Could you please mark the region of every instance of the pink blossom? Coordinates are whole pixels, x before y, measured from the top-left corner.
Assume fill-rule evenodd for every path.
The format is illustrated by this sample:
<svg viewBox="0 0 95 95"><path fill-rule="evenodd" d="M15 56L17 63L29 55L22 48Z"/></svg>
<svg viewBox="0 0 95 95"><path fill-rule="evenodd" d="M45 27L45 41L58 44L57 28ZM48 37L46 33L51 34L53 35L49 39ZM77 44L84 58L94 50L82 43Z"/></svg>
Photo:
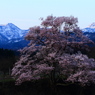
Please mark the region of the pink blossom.
<svg viewBox="0 0 95 95"><path fill-rule="evenodd" d="M30 42L29 46L24 48L21 51L20 49L21 55L20 59L16 62L12 70L12 74L13 78L15 78L17 83L19 84L26 81L38 80L39 79L49 77L52 82L52 84L55 79L56 81L61 78L63 81L67 81L75 83L80 83L81 85L85 85L91 83L89 82L95 83L95 60L91 58L88 58L87 55L85 55L79 52L78 51L83 48L83 49L87 49L86 44L87 46L87 43L91 42L88 38L84 36L82 32L79 28L77 24L78 23L78 19L72 16L68 17L62 16L63 17L58 17L48 16L45 20L43 19L41 24L42 26L41 27L39 26L31 27L28 33L25 38L27 39L25 40L30 40ZM77 49L77 52L74 50Z"/></svg>

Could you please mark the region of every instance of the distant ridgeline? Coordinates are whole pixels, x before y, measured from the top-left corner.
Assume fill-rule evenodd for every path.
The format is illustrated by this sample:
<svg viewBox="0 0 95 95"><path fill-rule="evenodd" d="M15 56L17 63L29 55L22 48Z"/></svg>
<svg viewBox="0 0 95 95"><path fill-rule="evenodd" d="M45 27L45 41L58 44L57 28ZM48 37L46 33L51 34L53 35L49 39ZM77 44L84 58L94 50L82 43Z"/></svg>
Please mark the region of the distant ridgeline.
<svg viewBox="0 0 95 95"><path fill-rule="evenodd" d="M8 49L17 50L26 46L27 46L27 45L29 42L25 40L24 39L25 35L27 34L29 30L23 30L19 28L15 25L11 23L6 24L8 25L0 25L0 48Z"/></svg>
<svg viewBox="0 0 95 95"><path fill-rule="evenodd" d="M9 73L9 70L11 70L13 66L17 59L18 53L15 51L10 50L6 49L0 49L0 74L3 74L1 73L5 74Z"/></svg>
<svg viewBox="0 0 95 95"><path fill-rule="evenodd" d="M25 30L23 30L19 28L15 25L11 23L6 24L8 25L0 25L0 48L8 49L17 50L22 48L28 45L29 41L26 41L24 38L27 33L28 33L29 29ZM92 23L91 25L83 29L82 30L84 34L85 35L95 42L95 23Z"/></svg>

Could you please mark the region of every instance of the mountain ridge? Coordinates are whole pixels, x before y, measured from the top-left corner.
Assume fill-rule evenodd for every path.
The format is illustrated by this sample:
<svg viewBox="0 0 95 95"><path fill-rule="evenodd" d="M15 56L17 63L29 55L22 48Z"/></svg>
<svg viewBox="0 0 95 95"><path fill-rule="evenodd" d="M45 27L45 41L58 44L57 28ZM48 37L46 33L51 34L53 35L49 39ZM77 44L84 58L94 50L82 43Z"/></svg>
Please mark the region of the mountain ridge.
<svg viewBox="0 0 95 95"><path fill-rule="evenodd" d="M4 26L5 25L1 26L0 27L0 34L1 34L7 38L9 40L20 38L24 36L27 32L29 30L23 30L19 28L15 25L11 23L8 23L8 24Z"/></svg>
<svg viewBox="0 0 95 95"><path fill-rule="evenodd" d="M83 34L85 32L87 32L94 33L95 31L95 22L94 22L88 26L87 27L82 29Z"/></svg>
<svg viewBox="0 0 95 95"><path fill-rule="evenodd" d="M27 34L29 30L27 29L28 30L23 30L18 27L12 23L9 23L5 25L0 25L0 48L11 49L17 50L22 48L28 45L29 41L26 41L24 38L26 34ZM83 29L82 30L83 34L95 42L95 23L93 23L87 27Z"/></svg>
<svg viewBox="0 0 95 95"><path fill-rule="evenodd" d="M0 48L14 49L17 49L25 47L23 46L25 45L21 46L23 45L19 46L18 47L18 43L21 43L19 42L23 43L22 42L25 43L26 46L28 42L24 40L24 37L28 32L30 30L26 29L28 30L23 30L18 27L12 23L9 23L5 25L0 25Z"/></svg>

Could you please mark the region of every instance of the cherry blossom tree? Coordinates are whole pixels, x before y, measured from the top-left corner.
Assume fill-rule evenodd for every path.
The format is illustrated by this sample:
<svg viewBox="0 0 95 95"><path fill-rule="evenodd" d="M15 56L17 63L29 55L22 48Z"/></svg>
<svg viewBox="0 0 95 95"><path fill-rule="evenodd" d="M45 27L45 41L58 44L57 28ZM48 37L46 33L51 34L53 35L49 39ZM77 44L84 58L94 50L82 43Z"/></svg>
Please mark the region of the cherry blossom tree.
<svg viewBox="0 0 95 95"><path fill-rule="evenodd" d="M82 54L78 52L74 53L75 48L77 48L77 50L81 48L82 50L83 48L87 49L87 44L93 42L84 36L82 32L77 25L78 21L78 19L73 17L73 16L68 17L62 16L64 17L59 17L49 16L45 19L41 19L42 21L41 26L39 26L31 27L29 32L26 36L25 38L28 40L30 40L30 42L29 46L26 47L21 50L20 49L21 55L20 59L16 62L13 69L12 70L12 76L16 79L16 83L19 84L25 81L40 80L38 79L48 78L51 82L52 84L56 84L59 79L61 79L66 82L78 83L82 85L85 85L91 83L95 83L95 60L87 57L87 56Z"/></svg>

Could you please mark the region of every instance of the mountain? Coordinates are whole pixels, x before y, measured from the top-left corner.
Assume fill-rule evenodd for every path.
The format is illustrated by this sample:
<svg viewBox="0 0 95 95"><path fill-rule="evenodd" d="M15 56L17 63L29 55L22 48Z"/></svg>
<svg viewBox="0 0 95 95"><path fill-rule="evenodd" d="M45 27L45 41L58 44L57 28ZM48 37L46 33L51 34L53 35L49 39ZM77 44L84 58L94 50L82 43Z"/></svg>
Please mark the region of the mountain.
<svg viewBox="0 0 95 95"><path fill-rule="evenodd" d="M24 36L28 33L29 30L23 30L19 28L15 25L11 23L6 24L8 25L0 25L0 48L14 49L18 49L22 48L28 44L28 41L24 40Z"/></svg>
<svg viewBox="0 0 95 95"><path fill-rule="evenodd" d="M95 22L93 23L87 27L83 29L82 28L83 33L87 32L94 33L95 31Z"/></svg>
<svg viewBox="0 0 95 95"><path fill-rule="evenodd" d="M95 22L91 24L90 25L83 29L82 30L83 34L93 41L95 43L95 26ZM93 46L95 46L95 44L94 44Z"/></svg>
<svg viewBox="0 0 95 95"><path fill-rule="evenodd" d="M95 22L93 23L87 27L91 28L94 28L95 30Z"/></svg>
<svg viewBox="0 0 95 95"><path fill-rule="evenodd" d="M0 25L0 34L1 34L7 38L9 40L21 38L27 33L27 30L22 30L15 25L11 23L6 24L8 25Z"/></svg>
<svg viewBox="0 0 95 95"><path fill-rule="evenodd" d="M95 22L93 23L87 27L83 29L82 30L83 34L89 38L93 41L95 42Z"/></svg>
<svg viewBox="0 0 95 95"><path fill-rule="evenodd" d="M26 45L30 42L25 40L24 39L25 35L27 34L29 30L27 29L28 30L23 30L18 27L15 25L11 23L6 24L8 25L0 25L0 48L9 49L17 50L22 48L26 46L28 46ZM82 30L83 34L88 37L95 42L95 23L93 23L87 27L83 29Z"/></svg>

